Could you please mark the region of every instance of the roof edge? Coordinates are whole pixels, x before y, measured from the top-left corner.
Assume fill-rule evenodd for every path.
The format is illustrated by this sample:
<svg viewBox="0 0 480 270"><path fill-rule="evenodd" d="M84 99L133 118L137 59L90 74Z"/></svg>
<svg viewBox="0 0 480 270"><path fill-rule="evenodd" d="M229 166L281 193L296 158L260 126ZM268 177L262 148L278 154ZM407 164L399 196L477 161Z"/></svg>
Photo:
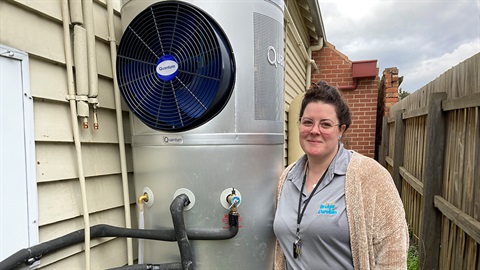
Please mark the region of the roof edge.
<svg viewBox="0 0 480 270"><path fill-rule="evenodd" d="M324 39L324 41L327 41L326 36L325 29L323 21L321 14L320 6L319 5L318 0L306 0L307 3L311 12L312 17L313 21L316 26L315 28L318 36Z"/></svg>

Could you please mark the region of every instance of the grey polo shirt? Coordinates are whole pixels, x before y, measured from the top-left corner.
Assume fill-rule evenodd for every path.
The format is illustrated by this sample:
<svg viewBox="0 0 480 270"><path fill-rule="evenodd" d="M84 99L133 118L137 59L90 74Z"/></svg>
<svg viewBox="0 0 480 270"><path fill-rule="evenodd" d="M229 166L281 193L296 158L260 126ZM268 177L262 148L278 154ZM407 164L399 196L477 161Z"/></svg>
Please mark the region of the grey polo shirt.
<svg viewBox="0 0 480 270"><path fill-rule="evenodd" d="M286 269L353 269L353 263L350 242L350 238L345 203L345 174L353 152L344 149L343 144L339 143L339 150L334 160L330 166L324 179L320 184L307 207L300 224L300 237L302 241L301 255L298 259L293 259L293 243L296 237L297 217L300 192L305 173L304 169L307 158L305 154L296 164L287 175L277 207L273 227L276 236L286 257ZM301 210L309 196L304 189L301 194L302 198Z"/></svg>

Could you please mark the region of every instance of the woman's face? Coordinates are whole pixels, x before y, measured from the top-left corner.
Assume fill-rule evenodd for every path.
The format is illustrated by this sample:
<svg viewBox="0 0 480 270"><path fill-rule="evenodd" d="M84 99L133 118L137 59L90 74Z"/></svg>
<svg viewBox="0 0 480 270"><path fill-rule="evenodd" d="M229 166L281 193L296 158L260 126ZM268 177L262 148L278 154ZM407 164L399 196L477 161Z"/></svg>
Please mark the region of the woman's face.
<svg viewBox="0 0 480 270"><path fill-rule="evenodd" d="M339 121L336 114L335 108L333 105L320 102L310 102L305 108L303 115L300 120L299 127L299 139L301 147L309 159L326 158L335 154L338 147L339 136L343 133L345 126L339 126Z"/></svg>

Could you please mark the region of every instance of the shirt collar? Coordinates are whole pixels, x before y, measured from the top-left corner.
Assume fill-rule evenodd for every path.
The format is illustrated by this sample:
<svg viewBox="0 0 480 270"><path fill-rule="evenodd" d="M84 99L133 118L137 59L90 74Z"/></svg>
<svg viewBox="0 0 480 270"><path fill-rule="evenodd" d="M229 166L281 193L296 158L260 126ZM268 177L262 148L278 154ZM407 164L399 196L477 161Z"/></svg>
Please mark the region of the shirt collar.
<svg viewBox="0 0 480 270"><path fill-rule="evenodd" d="M333 170L334 168L334 174L339 175L345 175L347 170L348 165L350 158L349 158L351 154L348 150L345 149L343 143L339 143L339 147L338 151L334 160L334 164Z"/></svg>
<svg viewBox="0 0 480 270"><path fill-rule="evenodd" d="M306 161L307 163L307 157L305 154L297 160L295 164L290 171L287 176L287 181L300 182L300 184L303 179L304 172Z"/></svg>
<svg viewBox="0 0 480 270"><path fill-rule="evenodd" d="M345 175L347 170L349 159L351 153L345 149L343 143L339 142L339 148L332 165L330 169L334 174L339 175ZM296 163L288 174L286 179L290 181L294 181L294 182L298 181L301 183L303 180L304 171L307 160L307 156L305 154L298 159Z"/></svg>

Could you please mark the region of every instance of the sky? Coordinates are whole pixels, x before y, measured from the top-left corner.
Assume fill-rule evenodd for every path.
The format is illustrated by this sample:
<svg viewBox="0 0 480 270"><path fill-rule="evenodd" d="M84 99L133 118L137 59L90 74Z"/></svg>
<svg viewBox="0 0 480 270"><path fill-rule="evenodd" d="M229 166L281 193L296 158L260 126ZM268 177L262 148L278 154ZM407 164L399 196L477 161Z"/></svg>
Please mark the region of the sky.
<svg viewBox="0 0 480 270"><path fill-rule="evenodd" d="M327 41L332 44L352 61L371 60L378 60L377 66L381 77L383 70L390 67L398 67L399 75L404 77L400 89L412 93L436 78L452 67L480 52L480 0L317 0L319 4Z"/></svg>

